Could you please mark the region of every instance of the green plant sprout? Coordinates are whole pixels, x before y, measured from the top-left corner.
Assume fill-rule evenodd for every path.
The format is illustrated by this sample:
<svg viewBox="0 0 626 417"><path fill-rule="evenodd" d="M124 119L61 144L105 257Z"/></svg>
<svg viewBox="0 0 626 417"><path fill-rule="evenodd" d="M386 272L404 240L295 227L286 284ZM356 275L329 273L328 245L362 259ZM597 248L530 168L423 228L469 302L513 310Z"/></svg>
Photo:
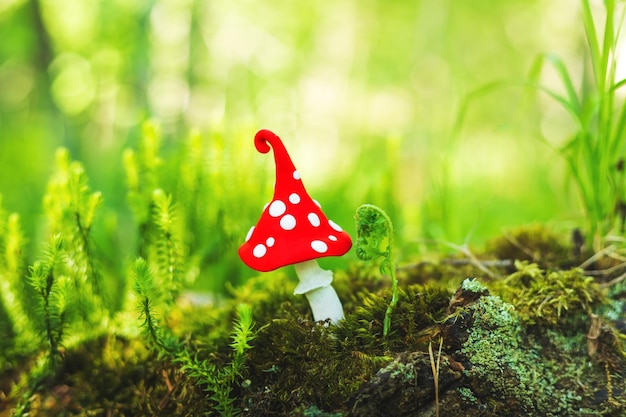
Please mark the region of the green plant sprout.
<svg viewBox="0 0 626 417"><path fill-rule="evenodd" d="M141 258L137 258L134 263L132 270L134 277L134 284L133 289L137 299L137 308L139 312L139 316L145 337L148 341L155 349L160 357L171 357L178 348L174 338L164 333L159 325L159 321L153 310L154 301L159 299L155 289L153 273L145 259Z"/></svg>
<svg viewBox="0 0 626 417"><path fill-rule="evenodd" d="M253 329L252 311L250 306L246 304L239 304L236 309L237 315L231 335L232 342L229 344L232 349L231 361L228 365L221 367L206 360L200 360L185 350L174 360L182 365L181 369L198 382L209 395L210 399L215 402L214 409L223 417L233 417L241 414L241 410L235 407L235 399L232 394L236 381L242 379L245 370L246 352L253 347L249 344L255 336Z"/></svg>
<svg viewBox="0 0 626 417"><path fill-rule="evenodd" d="M236 382L242 379L245 370L246 352L253 347L249 344L255 336L251 307L246 304L239 304L236 309L237 317L233 326L230 345L232 349L231 360L227 365L220 366L205 359L199 359L196 353L192 352L171 333L165 328L160 327L158 318L155 312L154 302L159 296L155 290L153 272L144 258L137 258L133 266L134 284L134 292L137 299L137 306L145 337L161 359L168 359L175 363L180 364L182 371L198 382L209 395L210 399L214 402L214 408L222 417L230 417L239 415L241 411L234 406L235 399L231 395ZM164 306L173 301L166 298Z"/></svg>
<svg viewBox="0 0 626 417"><path fill-rule="evenodd" d="M153 192L153 200L154 210L153 217L156 228L154 239L155 253L155 263L158 268L161 281L159 285L165 295L171 298L172 301L176 299L183 283L183 260L182 239L178 222L177 206L173 204L172 196L165 194L162 190L158 189Z"/></svg>
<svg viewBox="0 0 626 417"><path fill-rule="evenodd" d="M63 265L64 273L72 283L76 296L73 301L81 317L91 323L96 323L103 318L102 310L109 307L107 301L108 296L103 285L100 272L97 266L99 261L94 253L91 237L91 231L96 214L103 201L101 192L91 192L88 183L88 179L83 165L79 162L71 160L68 149L60 148L56 153L56 169L47 186L47 192L43 199L44 209L49 225L51 235L61 235L66 244L65 248L66 260Z"/></svg>
<svg viewBox="0 0 626 417"><path fill-rule="evenodd" d="M626 129L626 103L617 97L618 90L626 84L626 79L616 81L617 48L624 12L618 13L615 0L607 0L603 2L605 10L603 35L594 18L590 0L581 0L583 25L585 30L589 58L592 71L584 73L579 92L575 87L568 69L562 59L552 54L544 54L538 57L532 67L529 77L532 87L545 93L561 105L573 119L576 129L571 139L557 149L565 159L579 192L588 222L588 230L595 250L600 249L601 239L615 228L617 220L621 220L623 233L626 216L626 204L624 193L624 160ZM564 89L563 94L541 84L539 79L546 64L554 69Z"/></svg>
<svg viewBox="0 0 626 417"><path fill-rule="evenodd" d="M379 267L381 274L387 274L391 277L392 285L392 297L385 314L383 330L383 335L386 337L389 331L392 311L396 304L398 299L398 284L395 272L393 245L393 239L394 235L392 222L386 213L375 205L365 204L357 208L355 215L357 233L356 246L356 251L358 258L364 261L376 260L382 258Z"/></svg>
<svg viewBox="0 0 626 417"><path fill-rule="evenodd" d="M22 299L26 286L22 277L27 274L23 251L26 241L21 228L20 217L17 213L6 214L2 208L1 199L0 200L0 305L6 312L6 320L0 327L0 352L0 362L7 359L7 351L20 351L33 344L37 337L35 327L29 318L29 312ZM22 346L13 346L13 341ZM18 334L20 339L14 340Z"/></svg>
<svg viewBox="0 0 626 417"><path fill-rule="evenodd" d="M66 245L61 235L53 235L46 252L45 261L36 261L30 269L30 282L39 297L40 311L43 317L43 330L49 350L48 356L51 363L57 363L61 358L60 348L66 323L68 311L68 305L67 300L70 283L67 276L58 274L58 267L65 255L64 251Z"/></svg>
<svg viewBox="0 0 626 417"><path fill-rule="evenodd" d="M622 235L626 228L626 176L624 155L626 151L626 102L620 99L618 91L626 85L626 79L617 80L617 47L620 41L621 27L626 11L618 8L616 0L607 0L603 2L605 10L603 32L592 10L591 0L581 0L581 15L587 43L587 53L581 65L584 69L579 88L575 85L571 73L563 59L553 53L543 53L536 58L525 81L497 80L486 84L467 95L462 102L451 132L451 140L458 136L471 103L483 97L506 88L526 88L527 97L533 97L536 92L543 92L562 106L574 122L575 131L564 144L555 146L541 132L536 135L564 158L581 200L590 244L596 252L602 248L602 239L619 226ZM554 70L563 92L542 83L540 79L546 66ZM444 186L440 191L440 211L449 209L447 198L448 189ZM448 175L449 167L444 164L444 180ZM444 214L441 221L447 221Z"/></svg>
<svg viewBox="0 0 626 417"><path fill-rule="evenodd" d="M164 162L159 155L159 150L161 142L158 125L151 123L144 123L141 138L137 150L128 148L123 151L123 164L128 191L127 199L136 221L140 232L140 239L138 251L139 256L147 258L147 247L154 220L153 214L154 206L154 191L161 187L158 173Z"/></svg>
<svg viewBox="0 0 626 417"><path fill-rule="evenodd" d="M31 395L38 389L45 378L56 375L63 360L63 351L72 348L104 331L105 322L114 316L98 266L100 259L94 248L91 233L97 211L103 201L100 192L91 192L83 165L71 159L67 150L62 148L56 152L56 168L47 186L43 207L49 235L46 249L42 257L27 269L23 257L25 239L22 234L17 213L6 217L0 212L0 246L3 252L0 261L0 276L2 280L2 307L6 312L10 328L6 351L0 354L3 360L9 362L13 358L25 355L34 355L36 364L17 385L22 387L23 395L16 407L16 415L26 415L30 407ZM30 289L19 278L27 276Z"/></svg>

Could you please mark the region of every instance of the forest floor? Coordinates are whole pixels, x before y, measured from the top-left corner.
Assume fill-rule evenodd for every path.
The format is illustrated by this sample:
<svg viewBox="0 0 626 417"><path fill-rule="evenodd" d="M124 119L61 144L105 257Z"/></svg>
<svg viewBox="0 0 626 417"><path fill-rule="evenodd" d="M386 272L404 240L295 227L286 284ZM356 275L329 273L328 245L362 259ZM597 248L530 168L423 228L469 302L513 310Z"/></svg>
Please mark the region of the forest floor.
<svg viewBox="0 0 626 417"><path fill-rule="evenodd" d="M344 304L346 318L337 325L313 323L304 297L292 295L294 285L285 274L272 275L272 282L260 276L231 291L232 297L216 306L199 306L184 297L161 322L180 349L190 352L206 367L190 372L181 359L172 359L141 336L120 335L114 330L64 350L62 361L56 372L30 388L27 376L36 365L36 358L25 358L0 376L0 417L9 416L15 409L31 416L167 416L226 415L257 416L538 416L626 416L626 264L608 251L594 258L540 226L531 226L494 240L480 254L467 251L454 257L399 266L398 301L391 314L390 332L383 336L383 322L391 296L389 279L374 269L354 266L335 273L334 286ZM237 320L236 305L250 305L254 326L243 364L234 369L233 348Z"/></svg>

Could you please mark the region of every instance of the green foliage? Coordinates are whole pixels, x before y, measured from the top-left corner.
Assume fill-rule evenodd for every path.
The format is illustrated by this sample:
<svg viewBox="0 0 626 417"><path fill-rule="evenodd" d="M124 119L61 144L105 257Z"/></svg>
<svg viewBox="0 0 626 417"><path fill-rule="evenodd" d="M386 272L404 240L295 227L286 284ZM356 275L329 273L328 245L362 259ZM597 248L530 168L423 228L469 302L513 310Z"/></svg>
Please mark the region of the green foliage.
<svg viewBox="0 0 626 417"><path fill-rule="evenodd" d="M615 229L619 219L623 233L626 214L624 160L626 129L626 105L619 99L620 89L626 84L626 80L616 80L617 48L620 38L623 14L619 12L616 0L603 1L605 14L602 26L596 23L600 19L594 14L590 0L581 0L582 10L582 22L586 33L588 63L584 58L582 66L590 65L592 72L585 71L578 90L572 80L571 71L560 57L550 54L542 55L536 59L530 74L530 82L538 89L546 93L562 106L573 119L576 128L571 138L557 148L568 164L570 172L579 192L586 215L588 235L594 240L588 242L598 249L603 236ZM540 83L540 76L546 66L552 67L561 82L563 93Z"/></svg>
<svg viewBox="0 0 626 417"><path fill-rule="evenodd" d="M397 291L398 283L395 272L393 239L394 239L393 225L390 219L383 210L373 205L367 204L359 206L356 212L355 217L357 233L356 246L356 252L359 259L366 261L382 259L379 267L381 274L387 274L391 277L392 287L392 297L385 314L383 335L387 336L390 326L391 316L393 309L397 303L398 297Z"/></svg>
<svg viewBox="0 0 626 417"><path fill-rule="evenodd" d="M67 276L75 292L74 301L77 310L83 318L89 322L94 323L102 319L103 309L108 309L107 298L98 265L99 260L93 248L91 233L95 215L102 202L102 196L100 192L91 192L88 184L88 180L83 165L76 161L71 161L68 151L64 149L59 149L56 154L56 168L48 184L47 191L44 197L44 211L48 220L49 233L53 236L58 235L65 241L64 258L61 274Z"/></svg>
<svg viewBox="0 0 626 417"><path fill-rule="evenodd" d="M111 313L109 309L98 265L99 261L93 246L91 232L97 210L102 202L101 193L90 191L84 169L81 164L70 160L67 150L61 148L56 154L56 166L48 185L43 207L47 220L48 243L44 255L27 268L24 254L25 241L17 214L6 215L0 209L0 274L2 278L2 306L10 331L3 327L1 331L6 332L8 349L3 350L2 357L9 362L17 357L34 356L34 364L18 384L23 393L16 409L16 415L27 413L30 407L29 398L39 387L44 378L56 375L63 361L63 352L67 347L85 340L101 330Z"/></svg>
<svg viewBox="0 0 626 417"><path fill-rule="evenodd" d="M60 368L63 358L62 350L66 336L66 329L72 324L75 338L83 336L77 331L76 320L77 316L80 312L74 300L76 296L76 290L64 265L67 261L68 254L67 243L60 234L54 234L42 259L35 262L30 268L29 282L34 290L37 298L37 308L35 312L35 320L31 319L29 324L35 327L42 335L42 343L34 343L29 354L37 354L40 349L45 349L46 354L37 358L35 365L22 377L23 393L14 411L15 416L28 415L31 395L38 389L44 378L55 375ZM32 343L36 341L27 335L17 334L15 343L23 343L27 340Z"/></svg>
<svg viewBox="0 0 626 417"><path fill-rule="evenodd" d="M133 264L134 284L133 288L138 300L138 308L140 315L140 319L146 338L157 351L160 357L166 358L174 356L179 347L173 336L165 332L159 325L159 320L153 310L154 300L159 301L163 301L155 289L153 274L144 258L137 258Z"/></svg>
<svg viewBox="0 0 626 417"><path fill-rule="evenodd" d="M489 163L466 169L473 156L440 140L459 95L470 83L522 69L526 53L547 41L542 31L516 31L537 18L545 28L555 7L528 0L459 2L451 10L448 2L432 2L421 8L410 2L337 3L327 10L328 4L212 4L208 13L195 2L75 2L71 22L61 2L24 2L9 0L0 11L3 40L0 44L0 156L1 186L11 212L17 208L21 215L0 213L0 367L11 370L1 376L0 406L13 374L27 374L12 396L25 398L14 414L28 413L28 404L72 404L64 409L33 410L32 415L45 413L150 415L201 414L236 412L242 397L259 410L273 400L284 414L300 409L307 415L331 415L318 407L341 409L347 397L398 352L423 349L442 322L450 294L438 287L410 286L399 288L394 276L393 235L380 241L381 273L392 276L392 296L380 283L347 273L336 274L342 299L348 300L344 327L318 329L303 319L308 309L290 296L290 281L278 273L252 279L245 287L233 288L253 274L236 259L236 248L258 214L263 193L252 183L254 159L242 150L259 122L283 124L297 110L292 129L304 138L314 138L333 166L332 181L316 179L330 204L343 205L347 199L383 202L397 215L396 231L408 224L406 239L414 240L419 225L465 233L474 220L466 208L493 196L494 181L521 177L501 154L498 140L484 136L481 120L471 125L486 147L475 151ZM544 176L524 184L512 183L516 195L498 200L492 209L503 217L483 216L482 236L520 218L552 218L559 212L535 186L546 183ZM504 308L495 301L475 310L479 329L473 343L491 337L510 348L506 320L496 320L486 311ZM488 376L497 376L502 364L515 363L515 375L525 374L512 354L486 345L473 359ZM425 185L441 164L450 172L440 192L442 204L429 214L416 209ZM194 284L221 294L210 308L197 306L183 290ZM230 340L228 334L239 302L248 302L264 339L250 351L251 317L240 309ZM129 195L126 204L121 195L119 149L135 144L123 154ZM147 107L165 121L162 131L156 124L133 125ZM511 97L498 101L495 112L486 106L477 109L485 119L510 110ZM328 81L345 87L344 94L309 94ZM54 148L60 145L54 176L46 191L43 186ZM449 266L436 270L445 282L458 282L462 273ZM455 192L454 170L479 193ZM138 306L145 339L138 338L131 315ZM211 134L184 136L189 124L211 130ZM232 47L231 40L253 39L251 50ZM32 396L46 374L50 393ZM574 300L566 316L588 313ZM490 165L507 166L506 172L481 174ZM196 378L210 399L194 397ZM38 204L44 192L46 225L42 225ZM33 264L42 242L50 242L47 253ZM88 188L87 171L106 200ZM619 197L620 173L609 178ZM176 367L182 363L195 378L185 378ZM336 135L346 133L359 141L337 141ZM329 77L311 77L311 64ZM58 260L48 259L59 238ZM585 28L593 27L587 1ZM524 158L524 167L533 173L532 158ZM470 391L467 396L483 401L483 393ZM248 371L255 373L249 382L239 384ZM615 56L599 52L597 63ZM236 301L223 300L227 288ZM427 282L417 271L413 282ZM361 105L345 105L346 96ZM606 178L593 174L604 188ZM56 397L65 386L69 395ZM85 163L71 162L69 153ZM475 281L463 288L479 288ZM353 172L369 173L355 179ZM565 382L549 380L553 387Z"/></svg>
<svg viewBox="0 0 626 417"><path fill-rule="evenodd" d="M159 186L159 181L158 170L163 166L163 161L159 155L161 144L161 139L158 126L154 123L147 122L142 125L142 134L138 146L138 150L126 149L123 154L123 164L126 175L126 180L128 189L127 194L127 198L140 229L144 229L150 221L152 204L152 194ZM139 251L141 254L141 245Z"/></svg>
<svg viewBox="0 0 626 417"><path fill-rule="evenodd" d="M137 220L138 258L133 262L129 273L120 277L118 271L124 269L124 259L113 259L94 242L93 233L101 227L98 216L103 200L100 192L91 192L83 165L71 159L66 148L57 151L56 164L44 198L44 211L47 220L46 227L50 242L42 258L27 267L23 252L25 242L17 214L7 215L0 206L0 309L2 344L3 367L11 367L15 360L28 356L41 359L16 382L16 398L22 398L17 407L20 413L27 413L31 407L30 398L40 387L45 377L59 378L65 366L64 353L103 335L134 335L137 327L127 320L130 305L137 305L144 335L160 360L176 363L198 379L213 399L206 408L214 406L225 415L236 414L231 393L245 370L245 358L253 336L251 309L244 306L238 309L239 317L233 332L232 359L228 364L202 356L195 345L187 347L171 330L168 324L180 298L181 290L192 283L207 252L199 247L207 243L190 237L202 235L196 229L189 231L193 214L180 209L173 195L163 191L166 187L175 188L161 175L164 162L159 155L160 137L156 125L147 123L137 151L127 150L124 159L129 189L128 200ZM202 178L206 169L204 162L198 162L192 169L180 168L188 187L177 190L176 195L185 195L186 202L192 202L191 194L201 195L204 200L195 202L195 210L199 211L208 200L210 182L197 189L189 177ZM220 331L214 329L207 340L211 343L221 339ZM210 221L222 225L216 217L194 226L208 228ZM206 148L194 148L195 156L199 156ZM197 144L201 142L196 134L189 143ZM35 309L30 301L33 297L38 303ZM232 237L240 231L231 228Z"/></svg>
<svg viewBox="0 0 626 417"><path fill-rule="evenodd" d="M159 168L162 169L163 161L159 155L161 140L158 125L148 122L143 124L142 134L139 142L137 151L129 148L124 150L123 157L123 165L126 176L127 190L127 200L133 213L140 232L139 237L140 241L138 251L140 256L147 258L147 249L154 226L154 192L160 188Z"/></svg>
<svg viewBox="0 0 626 417"><path fill-rule="evenodd" d="M501 260L513 260L526 261L536 263L545 268L550 267L554 269L566 267L577 259L570 259L573 254L575 258L579 257L583 254L575 254L573 250L564 242L564 238L545 225L539 224L531 224L533 225L522 226L505 232L500 236L490 240L486 244L486 252Z"/></svg>
<svg viewBox="0 0 626 417"><path fill-rule="evenodd" d="M65 242L59 234L53 236L52 240L49 245L43 261L37 261L30 269L30 282L39 297L40 313L43 319L43 329L49 349L49 357L52 364L61 358L59 350L67 321L68 309L68 299L70 287L69 277L61 275L59 266L63 262L65 254Z"/></svg>
<svg viewBox="0 0 626 417"><path fill-rule="evenodd" d="M268 415L274 413L285 415L300 406L314 404L323 409L327 409L333 405L340 403L359 387L361 381L366 380L373 375L378 368L390 360L389 356L358 350L342 349L341 344L344 339L336 336L330 327L319 326L313 327L313 322L298 320L299 314L286 306L288 314L273 320L259 330L256 340L256 346L249 354L250 380L254 382L255 391L252 398L257 398L250 406L253 410L254 415ZM365 335L358 335L362 341ZM369 333L367 329L363 329L363 333ZM277 347L281 353L276 355Z"/></svg>
<svg viewBox="0 0 626 417"><path fill-rule="evenodd" d="M153 194L154 204L154 222L157 229L154 243L152 242L155 248L155 262L160 279L159 286L163 294L170 298L170 303L177 298L178 294L183 283L183 253L180 229L176 223L177 219L177 214L176 209L172 204L172 197L164 194L163 191L156 189Z"/></svg>
<svg viewBox="0 0 626 417"><path fill-rule="evenodd" d="M217 135L203 135L193 132L176 148L165 148L159 126L153 122L146 122L136 150L128 147L124 152L123 161L128 189L127 198L138 228L138 255L146 259L155 271L155 279L162 282L157 286L173 296L182 286L194 284L201 273L203 279L198 285L216 292L223 292L227 281L235 282L250 273L238 259L234 247L239 244L247 226L241 219L258 217L258 208L241 203L252 194L251 176L244 171L235 175L231 172L234 161L241 162L247 159L241 155L236 155L225 146L224 139Z"/></svg>
<svg viewBox="0 0 626 417"><path fill-rule="evenodd" d="M26 240L21 229L19 214L14 213L7 215L3 210L0 198L0 310L2 319L0 327L0 357L4 363L9 364L12 356L28 350L30 345L35 341L35 329L32 322L29 318L29 311L24 301L26 285L22 278L26 273L26 267L23 253Z"/></svg>
<svg viewBox="0 0 626 417"><path fill-rule="evenodd" d="M301 318L306 315L307 306L291 296L286 289L282 298L266 294L274 287L279 289L289 285L282 276L266 279L265 288L261 282L248 283L238 291L238 296L250 293L265 300L253 302L256 321L266 324L259 329L255 341L255 346L248 356L249 376L252 384L246 397L251 398L249 407L251 415L299 415L313 405L324 412L343 410L347 398L356 392L364 381L368 381L398 353L419 351L427 348L429 340L437 333L437 323L445 319L451 293L436 285L427 287L416 285L398 288L398 302L392 313L393 326L383 343L383 322L389 303L389 289L380 289L379 277L358 277L348 273L338 273L333 284L344 303L346 316L341 326L321 327Z"/></svg>
<svg viewBox="0 0 626 417"><path fill-rule="evenodd" d="M341 326L319 327L306 319L308 309L304 300L291 297L294 284L284 273L277 272L255 277L243 286L230 288L232 298L202 307L180 290L188 284L181 271L194 264L183 244L182 210L174 197L157 188L147 193L143 204L149 205L142 250L149 258L138 257L130 266L125 289L133 288L133 294L125 294L121 310L104 309L98 297L86 301L100 311L101 320L81 324L84 311L74 307L73 299L80 293L72 285L74 255L83 247L80 239L67 240L59 233L50 238L49 250L31 268L32 290L40 305L39 324L34 326L44 337L45 344L35 345L32 364L10 395L16 402L15 415L38 414L38 404L53 400L41 386L84 386L83 391L68 396L70 404L90 404L106 410L124 410L133 415L238 415L245 407L250 415L330 415L347 412L345 402L401 352L425 352L431 340L443 335L447 343L445 327L472 318L459 334L469 342L457 345L457 354L466 356L473 367L466 370L464 396L476 407L487 405L490 397L500 407L512 396L527 412L544 411L554 404L538 394L541 388L559 401L555 409L568 411L581 402L578 395L567 397L573 386L560 387L557 361L543 357L538 342L548 338L529 333L526 323L513 308L496 297L482 297L478 305L447 318L451 293L438 284L397 286L395 307L389 310L390 290L381 285L379 276L359 263L352 272L339 271L335 277L336 288L345 305L346 317ZM393 236L382 234L388 226L376 215L364 222L376 226L357 236L370 241L360 248L389 263L379 269L386 275L393 264L391 253ZM2 248L12 247L11 261L2 261L0 271L19 270L18 242L23 242L17 217L1 214L0 225ZM448 266L437 273L443 282L457 282L465 270ZM585 337L558 340L556 331L548 336L559 346L584 346ZM568 297L567 316L587 317L587 310ZM462 290L486 293L487 289L476 280L463 282ZM133 308L144 335L140 339L131 319ZM94 368L109 381L92 381ZM535 337L530 353L522 343ZM393 322L383 342L386 319ZM559 361L569 361L568 355L559 350ZM579 360L567 372L583 368ZM514 388L505 383L511 380L520 382ZM254 329L252 318L261 325ZM489 389L480 386L487 379ZM540 272L541 280L549 274ZM527 388L538 382L538 388Z"/></svg>
<svg viewBox="0 0 626 417"><path fill-rule="evenodd" d="M253 347L249 343L256 337L253 330L252 311L249 305L241 304L237 306L238 317L231 335L232 341L230 345L232 349L231 361L228 365L221 367L206 360L199 360L187 350L182 351L174 360L181 364L181 369L198 382L209 395L209 397L215 404L214 408L221 416L230 417L239 415L242 411L235 406L236 399L232 397L232 393L235 388L235 384L243 378L245 370L246 352Z"/></svg>
<svg viewBox="0 0 626 417"><path fill-rule="evenodd" d="M237 306L238 321L236 321L232 336L233 341L230 345L234 352L235 357L233 360L236 369L241 369L246 351L252 347L248 344L254 337L253 327L252 310L248 304L241 304Z"/></svg>
<svg viewBox="0 0 626 417"><path fill-rule="evenodd" d="M146 261L139 257L134 264L134 292L138 299L138 308L145 337L157 352L160 358L168 360L180 365L180 369L188 376L195 379L198 385L202 386L214 405L212 409L216 411L222 416L229 417L239 415L240 411L235 405L235 399L232 395L236 382L242 379L245 371L246 352L253 347L249 344L254 338L252 311L248 305L242 304L237 306L237 317L232 332L230 346L232 350L231 361L224 366L207 359L200 359L197 352L193 352L176 338L173 334L159 325L159 320L155 314L152 301L155 296L154 279Z"/></svg>
<svg viewBox="0 0 626 417"><path fill-rule="evenodd" d="M355 351L374 352L380 356L393 352L425 350L432 337L436 335L437 331L435 325L446 317L446 309L449 303L450 293L443 288L434 284L430 286L412 285L398 289L398 302L392 313L392 318L395 324L389 333L385 342L380 344L380 336L384 334L384 322L388 309L385 292L362 294L357 307L353 312L349 313L349 319L336 332L345 339L346 346Z"/></svg>
<svg viewBox="0 0 626 417"><path fill-rule="evenodd" d="M90 334L89 329L94 325L98 327L109 314L107 307L96 256L91 238L91 232L97 210L103 200L100 193L90 191L87 178L81 164L70 160L67 150L61 148L57 153L57 163L44 198L44 211L48 220L47 227L50 238L45 254L27 269L24 257L25 238L21 231L19 216L15 213L7 216L0 209L0 273L2 277L2 304L12 329L8 339L13 347L23 354L38 352L34 334L37 330L42 333L51 366L59 362L61 348L69 330L73 337L80 339L82 333ZM22 277L27 276L33 292L25 286ZM37 309L31 308L30 297L35 297Z"/></svg>
<svg viewBox="0 0 626 417"><path fill-rule="evenodd" d="M145 123L143 133L137 152L128 148L124 154L124 164L128 188L127 197L139 229L139 244L138 253L154 271L154 287L159 289L158 299L169 304L176 298L183 284L185 270L186 252L182 238L183 230L177 206L173 201L173 197L160 188L162 184L159 174L163 161L159 155L160 137L158 126L153 123Z"/></svg>
<svg viewBox="0 0 626 417"><path fill-rule="evenodd" d="M582 270L576 269L561 271L548 271L540 269L537 265L526 261L515 261L516 271L499 283L496 287L502 295L504 299L514 305L522 321L529 324L539 324L553 326L563 322L565 316L577 316L580 312L590 317L594 308L606 302L606 296L592 277L586 276Z"/></svg>

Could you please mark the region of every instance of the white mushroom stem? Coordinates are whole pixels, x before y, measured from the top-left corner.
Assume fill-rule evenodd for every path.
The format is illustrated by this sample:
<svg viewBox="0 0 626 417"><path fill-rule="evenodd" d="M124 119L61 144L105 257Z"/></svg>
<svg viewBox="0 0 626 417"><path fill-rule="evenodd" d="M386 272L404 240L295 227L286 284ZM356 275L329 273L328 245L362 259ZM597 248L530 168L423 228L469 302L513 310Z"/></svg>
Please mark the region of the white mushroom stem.
<svg viewBox="0 0 626 417"><path fill-rule="evenodd" d="M320 268L316 260L302 262L294 265L295 269L300 281L294 291L294 295L304 294L309 302L315 322L330 319L331 323L335 324L340 320L344 318L343 308L341 303L335 290L332 286L333 275L331 271L324 270Z"/></svg>

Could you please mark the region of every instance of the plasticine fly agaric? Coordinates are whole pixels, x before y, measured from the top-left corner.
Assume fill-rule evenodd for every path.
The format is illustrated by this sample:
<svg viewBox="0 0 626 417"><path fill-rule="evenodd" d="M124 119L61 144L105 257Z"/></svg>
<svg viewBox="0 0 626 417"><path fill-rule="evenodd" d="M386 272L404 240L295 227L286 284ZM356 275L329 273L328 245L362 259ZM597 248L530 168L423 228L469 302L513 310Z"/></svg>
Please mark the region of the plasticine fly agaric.
<svg viewBox="0 0 626 417"><path fill-rule="evenodd" d="M305 189L299 173L296 169L280 138L269 130L261 130L255 135L254 144L259 153L268 153L273 148L276 170L276 179L273 199L265 208L256 226L252 227L238 253L245 264L258 271L265 272L293 264L300 281L293 294L304 294L308 299L315 321L330 319L330 323L336 323L344 317L341 303L332 285L333 275L331 271L321 269L317 263L316 259L328 256L342 256L352 247L352 239L343 229L324 215L318 202L311 199Z"/></svg>

